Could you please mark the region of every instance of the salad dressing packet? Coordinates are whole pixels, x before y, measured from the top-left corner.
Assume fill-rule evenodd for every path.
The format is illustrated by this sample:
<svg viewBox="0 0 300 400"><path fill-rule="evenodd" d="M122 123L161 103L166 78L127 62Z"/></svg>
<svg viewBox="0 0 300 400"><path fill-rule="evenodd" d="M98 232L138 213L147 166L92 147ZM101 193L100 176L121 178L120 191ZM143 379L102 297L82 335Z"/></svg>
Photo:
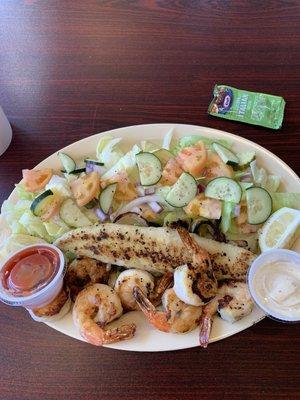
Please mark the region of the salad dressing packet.
<svg viewBox="0 0 300 400"><path fill-rule="evenodd" d="M215 85L213 92L214 97L208 108L208 113L211 115L227 119L263 126L268 128L277 129L281 127L283 119L285 105L285 101L282 97L261 93L252 92L234 88L229 86L221 85Z"/></svg>

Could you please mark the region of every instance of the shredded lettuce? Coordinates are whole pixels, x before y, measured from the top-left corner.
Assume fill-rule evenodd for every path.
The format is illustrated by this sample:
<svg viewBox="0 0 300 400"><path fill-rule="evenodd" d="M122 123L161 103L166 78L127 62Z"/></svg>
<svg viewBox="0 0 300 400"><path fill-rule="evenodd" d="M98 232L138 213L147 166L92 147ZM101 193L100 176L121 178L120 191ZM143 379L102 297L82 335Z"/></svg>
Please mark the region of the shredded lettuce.
<svg viewBox="0 0 300 400"><path fill-rule="evenodd" d="M49 242L52 242L51 237L48 233L44 224L40 219L39 217L34 216L32 212L29 210L23 213L19 221L19 222L27 231L29 235L36 236L40 237Z"/></svg>
<svg viewBox="0 0 300 400"><path fill-rule="evenodd" d="M22 183L18 183L20 184L16 184L15 186L17 193L19 199L22 200L33 200L35 196L35 194L31 192L26 191Z"/></svg>
<svg viewBox="0 0 300 400"><path fill-rule="evenodd" d="M281 180L279 176L273 175L272 174L268 175L267 171L263 168L259 168L257 165L256 160L255 160L250 163L250 167L253 178L254 184L261 187L265 189L269 192L276 192L279 188Z"/></svg>
<svg viewBox="0 0 300 400"><path fill-rule="evenodd" d="M270 193L271 192L277 192L277 191L279 188L281 180L279 176L273 175L268 175L266 183L264 188Z"/></svg>
<svg viewBox="0 0 300 400"><path fill-rule="evenodd" d="M185 147L192 146L197 143L197 142L202 141L205 145L210 146L214 143L218 143L230 149L232 147L232 143L230 140L224 139L212 139L198 135L195 135L191 136L186 136L180 139L179 140L178 142L171 150L172 153L176 154Z"/></svg>
<svg viewBox="0 0 300 400"><path fill-rule="evenodd" d="M18 200L15 204L7 200L2 204L1 214L5 219L12 233L15 234L29 235L41 238L48 242L52 242L62 234L70 230L70 229L59 217L53 218L52 222L44 222L38 217L31 212L30 208L32 201L30 200Z"/></svg>
<svg viewBox="0 0 300 400"><path fill-rule="evenodd" d="M236 204L231 202L225 202L225 200L222 204L222 212L220 228L221 230L224 234L227 233L231 225L231 220L233 215L233 211Z"/></svg>
<svg viewBox="0 0 300 400"><path fill-rule="evenodd" d="M29 210L32 202L31 200L18 200L15 204L8 200L7 200L3 202L1 209L1 213L10 227L13 222L18 222L21 217L25 211Z"/></svg>
<svg viewBox="0 0 300 400"><path fill-rule="evenodd" d="M248 242L247 243L247 249L248 249L254 253L258 253L258 237L257 233L245 234L241 233L237 233L227 232L226 234L226 238L227 240L236 242L237 245L239 245L239 242L244 241Z"/></svg>
<svg viewBox="0 0 300 400"><path fill-rule="evenodd" d="M172 139L174 130L172 127L165 135L163 139L162 149L163 147L163 149L170 150L171 144Z"/></svg>
<svg viewBox="0 0 300 400"><path fill-rule="evenodd" d="M141 147L142 151L147 152L154 152L158 150L159 150L159 146L158 146L155 144L149 141L145 140L143 141L141 141Z"/></svg>
<svg viewBox="0 0 300 400"><path fill-rule="evenodd" d="M52 190L57 192L63 197L71 197L72 195L70 188L69 183L67 179L59 176L57 175L53 175L50 180L45 187L45 190ZM71 175L76 178L76 175Z"/></svg>
<svg viewBox="0 0 300 400"><path fill-rule="evenodd" d="M104 163L105 167L108 169L112 167L117 163L120 158L124 156L124 154L121 150L116 148L116 145L123 139L121 138L115 138L112 136L105 136L99 139L96 151L96 154L99 161Z"/></svg>
<svg viewBox="0 0 300 400"><path fill-rule="evenodd" d="M118 160L118 162L110 168L107 172L102 175L102 179L105 180L111 179L113 177L117 174L125 171L129 174L134 167L136 167L136 161L135 157L141 150L139 146L135 145L134 145L132 149L122 157Z"/></svg>
<svg viewBox="0 0 300 400"><path fill-rule="evenodd" d="M46 243L43 239L32 236L25 234L11 234L4 242L1 246L0 251L0 260L4 260L11 253L19 250L26 246L33 244L42 243Z"/></svg>
<svg viewBox="0 0 300 400"><path fill-rule="evenodd" d="M255 151L245 151L247 152L236 153L237 158L238 156L239 161L239 165L241 166L245 166L247 165L255 159L256 155Z"/></svg>
<svg viewBox="0 0 300 400"><path fill-rule="evenodd" d="M295 209L300 210L300 193L283 193L279 192L277 193L270 193L273 203L273 212L274 212L281 208L286 207Z"/></svg>

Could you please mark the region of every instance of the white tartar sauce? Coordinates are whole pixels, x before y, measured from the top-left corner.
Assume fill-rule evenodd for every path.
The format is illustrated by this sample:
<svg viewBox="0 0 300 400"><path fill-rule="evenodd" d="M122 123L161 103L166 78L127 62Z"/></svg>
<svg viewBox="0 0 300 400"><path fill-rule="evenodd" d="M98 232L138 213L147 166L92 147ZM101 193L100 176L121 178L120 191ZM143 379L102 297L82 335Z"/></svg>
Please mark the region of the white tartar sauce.
<svg viewBox="0 0 300 400"><path fill-rule="evenodd" d="M258 301L263 305L266 310L269 310L269 314L278 319L289 321L300 321L300 269L294 261L276 261L260 265L253 278L252 286Z"/></svg>

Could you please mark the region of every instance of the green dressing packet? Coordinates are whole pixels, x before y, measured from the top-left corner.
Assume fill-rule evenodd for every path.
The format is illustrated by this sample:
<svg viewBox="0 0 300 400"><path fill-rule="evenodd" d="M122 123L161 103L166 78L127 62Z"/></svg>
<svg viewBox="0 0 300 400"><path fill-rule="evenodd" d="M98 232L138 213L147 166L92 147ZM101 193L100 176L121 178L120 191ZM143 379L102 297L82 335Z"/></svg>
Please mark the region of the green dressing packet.
<svg viewBox="0 0 300 400"><path fill-rule="evenodd" d="M226 119L233 120L266 127L274 129L278 129L281 127L284 115L285 101L282 97L261 93L252 92L238 89L229 86L221 85L215 85L213 92L214 97L208 108L208 113L211 115Z"/></svg>

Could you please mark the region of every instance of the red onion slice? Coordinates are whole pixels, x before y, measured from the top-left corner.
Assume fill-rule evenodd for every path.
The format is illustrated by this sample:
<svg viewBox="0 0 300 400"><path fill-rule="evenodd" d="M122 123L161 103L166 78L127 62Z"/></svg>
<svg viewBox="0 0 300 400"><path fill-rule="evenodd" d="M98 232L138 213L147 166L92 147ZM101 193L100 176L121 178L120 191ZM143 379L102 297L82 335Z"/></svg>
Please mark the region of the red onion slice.
<svg viewBox="0 0 300 400"><path fill-rule="evenodd" d="M140 205L152 202L157 202L161 201L161 197L157 195L148 195L150 196L145 196L137 198L128 203L115 212L110 215L111 222L112 221L113 221L120 215L131 211L135 207L141 206Z"/></svg>
<svg viewBox="0 0 300 400"><path fill-rule="evenodd" d="M163 207L161 207L161 205L156 202L152 202L154 201L148 203L151 208L152 209L154 213L158 214L162 212L163 211Z"/></svg>
<svg viewBox="0 0 300 400"><path fill-rule="evenodd" d="M103 212L100 208L95 208L94 211L96 215L99 219L102 223L103 222L108 219L108 215Z"/></svg>

